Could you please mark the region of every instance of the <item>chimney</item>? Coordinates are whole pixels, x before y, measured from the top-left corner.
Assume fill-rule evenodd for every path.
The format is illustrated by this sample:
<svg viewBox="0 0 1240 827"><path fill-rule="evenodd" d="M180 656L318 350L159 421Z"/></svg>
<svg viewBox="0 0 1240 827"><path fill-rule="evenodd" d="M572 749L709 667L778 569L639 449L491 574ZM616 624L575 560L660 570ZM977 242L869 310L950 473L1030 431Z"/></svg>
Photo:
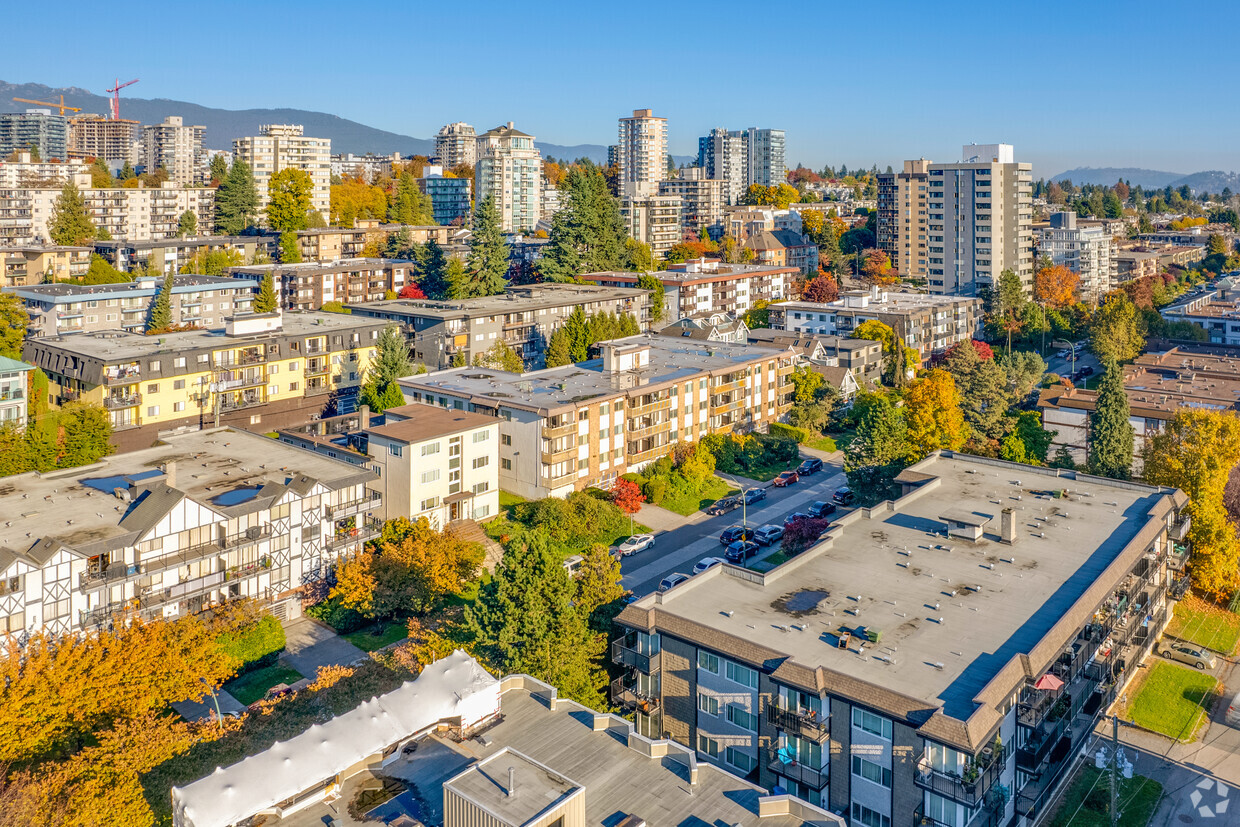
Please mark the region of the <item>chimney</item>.
<svg viewBox="0 0 1240 827"><path fill-rule="evenodd" d="M510 799L516 796L515 781L515 767L508 767L508 780L507 795Z"/></svg>
<svg viewBox="0 0 1240 827"><path fill-rule="evenodd" d="M370 419L370 410L368 405L362 404L364 405L359 406L359 430L363 430L369 427Z"/></svg>
<svg viewBox="0 0 1240 827"><path fill-rule="evenodd" d="M163 467L165 478L165 484L172 488L176 488L176 464L175 460L168 460Z"/></svg>
<svg viewBox="0 0 1240 827"><path fill-rule="evenodd" d="M1015 531L1016 531L1014 510L1011 508L1004 508L1001 515L1001 532L1000 541L1005 544L1013 544L1015 540Z"/></svg>

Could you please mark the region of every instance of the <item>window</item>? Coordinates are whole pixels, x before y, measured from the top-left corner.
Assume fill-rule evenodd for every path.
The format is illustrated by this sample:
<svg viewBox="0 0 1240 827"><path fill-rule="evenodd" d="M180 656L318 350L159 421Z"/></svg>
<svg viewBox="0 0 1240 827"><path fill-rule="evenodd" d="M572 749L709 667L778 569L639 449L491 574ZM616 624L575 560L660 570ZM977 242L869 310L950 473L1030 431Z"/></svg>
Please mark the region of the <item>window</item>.
<svg viewBox="0 0 1240 827"><path fill-rule="evenodd" d="M441 478L440 469L432 469L423 472L421 475L421 482L425 484L437 481Z"/></svg>
<svg viewBox="0 0 1240 827"><path fill-rule="evenodd" d="M154 394L159 392L159 387L158 383L147 384L147 394Z"/></svg>
<svg viewBox="0 0 1240 827"><path fill-rule="evenodd" d="M891 827L891 822L889 817L868 808L863 805L854 802L852 805L852 819L853 823L865 827Z"/></svg>
<svg viewBox="0 0 1240 827"><path fill-rule="evenodd" d="M439 497L432 497L422 501L420 510L425 511L435 508L439 502Z"/></svg>
<svg viewBox="0 0 1240 827"><path fill-rule="evenodd" d="M186 363L184 357L174 357L173 364L174 368L184 368Z"/></svg>
<svg viewBox="0 0 1240 827"><path fill-rule="evenodd" d="M483 481L472 486L472 492L476 495L482 494L489 490L489 482Z"/></svg>
<svg viewBox="0 0 1240 827"><path fill-rule="evenodd" d="M153 360L149 362L149 370L154 373L158 372L160 369L160 360Z"/></svg>
<svg viewBox="0 0 1240 827"><path fill-rule="evenodd" d="M698 741L698 751L717 759L719 754L719 745L716 740L709 738L704 735L699 734Z"/></svg>
<svg viewBox="0 0 1240 827"><path fill-rule="evenodd" d="M852 712L852 723L854 727L858 728L887 740L892 740L892 725L890 720L870 712L855 707Z"/></svg>
<svg viewBox="0 0 1240 827"><path fill-rule="evenodd" d="M758 673L754 670L748 667L728 661L726 669L726 677L733 682L755 689L758 687Z"/></svg>
<svg viewBox="0 0 1240 827"><path fill-rule="evenodd" d="M506 459L501 459L501 470L512 471L512 460L504 458Z"/></svg>
<svg viewBox="0 0 1240 827"><path fill-rule="evenodd" d="M578 471L588 470L589 463L588 459L579 459L577 462L577 467Z"/></svg>
<svg viewBox="0 0 1240 827"><path fill-rule="evenodd" d="M578 414L578 421L589 421L589 409L581 409Z"/></svg>
<svg viewBox="0 0 1240 827"><path fill-rule="evenodd" d="M589 438L588 434L578 434L577 446L582 446L587 445Z"/></svg>
<svg viewBox="0 0 1240 827"><path fill-rule="evenodd" d="M182 401L178 401L173 403L173 412L184 412L186 403Z"/></svg>
<svg viewBox="0 0 1240 827"><path fill-rule="evenodd" d="M852 755L852 774L890 789L892 782L891 770L857 755Z"/></svg>
<svg viewBox="0 0 1240 827"><path fill-rule="evenodd" d="M179 380L174 380L173 386L175 390L181 390L185 389L186 385L186 380L182 379L177 379Z"/></svg>
<svg viewBox="0 0 1240 827"><path fill-rule="evenodd" d="M490 504L476 506L474 510L474 519L484 518L490 515Z"/></svg>
<svg viewBox="0 0 1240 827"><path fill-rule="evenodd" d="M512 444L511 435L505 434L501 434L501 444L505 446L511 446Z"/></svg>
<svg viewBox="0 0 1240 827"><path fill-rule="evenodd" d="M703 712L710 715L715 716L719 716L718 698L704 693L698 693L698 709Z"/></svg>
<svg viewBox="0 0 1240 827"><path fill-rule="evenodd" d="M401 457L403 454L403 446L395 444L389 444L388 448L389 454L395 457Z"/></svg>
<svg viewBox="0 0 1240 827"><path fill-rule="evenodd" d="M147 416L153 417L159 415L159 405L153 406L147 406Z"/></svg>
<svg viewBox="0 0 1240 827"><path fill-rule="evenodd" d="M6 617L0 617L0 633L18 634L24 630L25 624L23 611Z"/></svg>
<svg viewBox="0 0 1240 827"><path fill-rule="evenodd" d="M748 731L757 731L757 717L742 707L736 704L728 704L726 712L727 721L739 727Z"/></svg>
<svg viewBox="0 0 1240 827"><path fill-rule="evenodd" d="M487 430L475 432L472 436L472 442L475 444L488 441L490 436L490 431Z"/></svg>
<svg viewBox="0 0 1240 827"><path fill-rule="evenodd" d="M0 579L0 595L6 595L21 592L24 588L24 575L19 575L10 578Z"/></svg>
<svg viewBox="0 0 1240 827"><path fill-rule="evenodd" d="M716 655L703 651L699 651L697 660L699 669L717 675L720 673L720 659Z"/></svg>
<svg viewBox="0 0 1240 827"><path fill-rule="evenodd" d="M439 442L429 443L421 445L421 456L425 457L439 453L441 447Z"/></svg>
<svg viewBox="0 0 1240 827"><path fill-rule="evenodd" d="M738 748L734 746L728 746L725 751L725 762L747 774L752 771L755 759Z"/></svg>
<svg viewBox="0 0 1240 827"><path fill-rule="evenodd" d="M290 383L289 388L290 392L295 392L299 390L299 382L295 381Z"/></svg>

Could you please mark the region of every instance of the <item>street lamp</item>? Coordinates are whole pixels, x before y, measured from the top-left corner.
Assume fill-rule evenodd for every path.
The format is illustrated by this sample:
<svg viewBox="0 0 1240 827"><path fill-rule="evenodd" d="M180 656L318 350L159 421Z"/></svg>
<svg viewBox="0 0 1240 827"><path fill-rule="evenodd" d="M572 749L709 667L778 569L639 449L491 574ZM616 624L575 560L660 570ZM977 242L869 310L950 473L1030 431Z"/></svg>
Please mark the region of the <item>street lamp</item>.
<svg viewBox="0 0 1240 827"><path fill-rule="evenodd" d="M747 500L745 495L747 490L745 486L736 478L722 472L717 472L718 476L724 477L725 479L729 480L739 488L741 492L740 496L742 507L742 528L747 530Z"/></svg>
<svg viewBox="0 0 1240 827"><path fill-rule="evenodd" d="M207 687L213 699L214 704L217 717L217 724L221 731L223 727L222 720L222 716L218 702L218 698L214 688L204 677L200 677L198 681Z"/></svg>

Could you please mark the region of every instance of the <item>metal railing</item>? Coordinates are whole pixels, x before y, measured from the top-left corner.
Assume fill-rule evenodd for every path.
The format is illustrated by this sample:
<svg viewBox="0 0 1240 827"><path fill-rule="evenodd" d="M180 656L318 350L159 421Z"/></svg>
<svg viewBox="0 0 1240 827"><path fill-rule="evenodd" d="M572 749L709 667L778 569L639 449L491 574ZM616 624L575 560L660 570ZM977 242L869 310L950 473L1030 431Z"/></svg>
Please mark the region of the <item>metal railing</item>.
<svg viewBox="0 0 1240 827"><path fill-rule="evenodd" d="M611 682L610 687L610 695L612 704L623 709L636 709L648 714L660 707L660 702L657 697L642 692L635 687L625 685L623 676Z"/></svg>
<svg viewBox="0 0 1240 827"><path fill-rule="evenodd" d="M801 712L785 709L775 705L767 706L768 721L775 726L820 742L829 737L830 715L825 716L812 712Z"/></svg>
<svg viewBox="0 0 1240 827"><path fill-rule="evenodd" d="M328 544L329 549L334 550L370 540L380 535L382 531L382 522L371 520L358 527L336 534Z"/></svg>
<svg viewBox="0 0 1240 827"><path fill-rule="evenodd" d="M644 654L627 645L623 638L612 642L611 647L612 663L636 669L647 674L659 671L661 662L661 653L657 652L653 654Z"/></svg>
<svg viewBox="0 0 1240 827"><path fill-rule="evenodd" d="M112 395L104 398L104 407L111 410L138 406L141 402L141 393L134 393L129 395Z"/></svg>
<svg viewBox="0 0 1240 827"><path fill-rule="evenodd" d="M270 523L259 526L255 526L234 534L225 536L220 545L226 549L233 549L258 542L270 537L272 533L272 527Z"/></svg>
<svg viewBox="0 0 1240 827"><path fill-rule="evenodd" d="M929 766L927 757L923 756L915 775L915 780L918 785L937 794L949 797L973 807L982 802L986 794L1003 774L1009 754L1009 749L1005 746L996 753L987 758L979 756L971 766L961 775L940 771ZM982 767L978 768L978 763L985 763Z"/></svg>
<svg viewBox="0 0 1240 827"><path fill-rule="evenodd" d="M330 519L351 515L359 507L364 507L380 499L380 494L377 492L370 492L361 498L357 498L341 503L324 507L325 515Z"/></svg>
<svg viewBox="0 0 1240 827"><path fill-rule="evenodd" d="M815 789L821 789L828 783L829 775L829 766L815 768L796 760L789 760L776 748L767 747L766 751L768 769L787 778Z"/></svg>

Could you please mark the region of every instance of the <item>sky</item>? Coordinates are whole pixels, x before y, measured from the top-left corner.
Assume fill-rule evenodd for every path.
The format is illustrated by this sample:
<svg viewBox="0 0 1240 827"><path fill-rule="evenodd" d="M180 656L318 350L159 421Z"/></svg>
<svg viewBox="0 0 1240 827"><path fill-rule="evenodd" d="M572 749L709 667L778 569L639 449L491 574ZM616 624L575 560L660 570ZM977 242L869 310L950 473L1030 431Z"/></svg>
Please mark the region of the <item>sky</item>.
<svg viewBox="0 0 1240 827"><path fill-rule="evenodd" d="M221 108L292 107L323 111L402 134L426 138L450 121L466 121L483 130L509 120L541 140L563 145L615 142L618 118L644 107L669 120L669 151L679 155L696 154L696 139L715 126L785 128L788 166L896 166L909 157L954 162L965 143L1011 143L1041 177L1079 166L1141 167L1187 173L1204 169L1240 170L1240 114L1234 90L1240 56L1225 40L1240 21L1240 4L1209 0L1187 7L1163 2L867 2L625 2L497 2L478 0L457 4L378 0L194 4L150 0L111 3L103 21L97 5L69 0L56 5L58 21L95 20L93 36L9 37L0 56L0 80L80 87L102 95L114 78L141 78L133 97L178 99ZM46 8L21 2L2 13L9 33L47 33Z"/></svg>

